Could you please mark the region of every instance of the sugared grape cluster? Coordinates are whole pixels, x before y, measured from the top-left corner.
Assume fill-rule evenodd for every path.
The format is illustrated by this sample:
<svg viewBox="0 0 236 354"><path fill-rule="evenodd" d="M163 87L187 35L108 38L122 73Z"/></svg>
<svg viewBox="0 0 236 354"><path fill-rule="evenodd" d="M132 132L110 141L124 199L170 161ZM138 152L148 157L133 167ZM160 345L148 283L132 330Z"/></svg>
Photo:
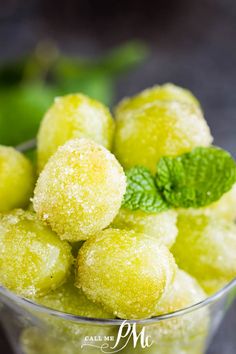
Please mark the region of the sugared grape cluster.
<svg viewBox="0 0 236 354"><path fill-rule="evenodd" d="M68 95L57 99L45 115L40 128L37 141L38 165L36 174L29 160L13 148L0 146L0 283L13 292L36 301L40 304L63 312L81 316L103 318L144 319L182 309L202 300L236 277L236 227L234 223L236 204L236 186L215 203L200 208L174 209L167 203L162 203L162 212L152 211L152 207L158 208L160 195L154 178L130 180L129 192L135 190L132 200L134 207L129 209L124 203L127 186L126 169L138 166L149 169L154 175L158 161L166 156L175 157L199 147L211 146L212 138L198 101L188 90L169 84L148 89L133 97L123 100L116 108L114 122L108 109L100 103L81 94ZM189 347L194 336L204 337L207 330L207 313L197 314L162 322L151 330L152 336L166 347L166 353L185 352L178 346L183 335L187 338ZM28 334L24 333L24 342L29 346ZM141 208L137 205L146 205L148 212ZM76 333L72 324L68 331ZM35 176L40 172L34 189ZM167 192L171 193L171 187L167 185Z"/></svg>

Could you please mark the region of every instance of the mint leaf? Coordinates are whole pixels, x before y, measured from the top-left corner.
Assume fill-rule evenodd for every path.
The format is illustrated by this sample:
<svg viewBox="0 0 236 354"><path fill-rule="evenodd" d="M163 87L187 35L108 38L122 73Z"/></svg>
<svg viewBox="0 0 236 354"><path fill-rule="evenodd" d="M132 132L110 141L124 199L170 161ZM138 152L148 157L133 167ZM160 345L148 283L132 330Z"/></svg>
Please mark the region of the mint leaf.
<svg viewBox="0 0 236 354"><path fill-rule="evenodd" d="M163 199L156 186L154 178L148 169L144 167L139 166L132 168L126 172L127 180L127 187L122 206L129 209L134 210L140 210L151 213L160 212L168 209L168 205Z"/></svg>
<svg viewBox="0 0 236 354"><path fill-rule="evenodd" d="M196 208L208 205L219 199L225 193L230 190L233 185L236 181L236 166L235 162L229 153L217 147L199 147L190 152L177 157L164 157L159 160L157 167L156 183L165 200L173 207L178 208L187 208L191 207Z"/></svg>

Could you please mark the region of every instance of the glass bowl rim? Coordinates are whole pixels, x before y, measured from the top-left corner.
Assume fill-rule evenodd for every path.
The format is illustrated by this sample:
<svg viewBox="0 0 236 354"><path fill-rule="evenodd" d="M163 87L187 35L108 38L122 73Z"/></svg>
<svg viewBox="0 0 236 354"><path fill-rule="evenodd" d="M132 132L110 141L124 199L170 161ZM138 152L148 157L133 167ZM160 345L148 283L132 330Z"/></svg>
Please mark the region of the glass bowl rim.
<svg viewBox="0 0 236 354"><path fill-rule="evenodd" d="M6 298L11 300L21 306L39 312L66 320L83 324L88 323L92 324L107 325L121 325L126 319L109 319L99 318L85 317L63 312L41 305L26 298L20 296L8 290L2 286L0 286L0 293ZM224 297L228 293L235 288L236 290L236 278L235 278L221 289L214 294L201 301L190 306L176 311L165 314L160 315L145 319L135 320L126 320L130 323L143 324L141 325L152 324L162 321L182 316L203 308L216 302Z"/></svg>
<svg viewBox="0 0 236 354"><path fill-rule="evenodd" d="M59 311L39 304L23 297L17 295L1 286L0 287L0 294L18 304L24 307L28 307L33 310L44 313L48 315L57 317L66 320L80 323L85 324L85 323L105 325L119 325L123 323L125 319L113 319L95 318L79 316ZM143 324L141 325L152 324L165 320L182 316L193 312L197 310L205 307L214 303L222 298L234 288L236 289L236 278L235 278L221 289L214 294L208 297L203 300L185 308L172 312L152 317L147 319L133 320L126 320L130 323ZM21 144L16 147L18 151L25 152L34 149L36 146L36 140L32 139Z"/></svg>

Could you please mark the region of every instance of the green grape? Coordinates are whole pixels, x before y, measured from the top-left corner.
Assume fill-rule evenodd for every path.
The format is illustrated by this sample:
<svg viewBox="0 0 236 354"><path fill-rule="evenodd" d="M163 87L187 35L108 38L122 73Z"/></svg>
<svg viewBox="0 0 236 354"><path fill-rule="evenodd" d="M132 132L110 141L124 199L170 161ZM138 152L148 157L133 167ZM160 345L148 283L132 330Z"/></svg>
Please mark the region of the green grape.
<svg viewBox="0 0 236 354"><path fill-rule="evenodd" d="M195 147L200 146L207 146L211 144L212 140L209 128L200 111L197 111L192 105L180 102L156 101L138 109L119 116L116 126L114 141L114 152L121 164L127 169L137 165L145 166L151 169L154 174L156 171L156 165L159 159L164 156L175 156L190 151Z"/></svg>
<svg viewBox="0 0 236 354"><path fill-rule="evenodd" d="M71 247L65 242L61 241L55 233L38 221L34 213L18 209L8 214L1 214L0 219L0 283L4 286L22 296L32 298L37 295L46 293L62 284L65 280L69 272L72 262Z"/></svg>
<svg viewBox="0 0 236 354"><path fill-rule="evenodd" d="M0 145L0 212L6 212L19 207L26 207L29 202L30 197L33 191L34 181L34 175L33 168L29 160L22 154L13 148Z"/></svg>
<svg viewBox="0 0 236 354"><path fill-rule="evenodd" d="M44 296L36 298L36 302L50 308L55 309L62 312L70 314L84 317L97 318L115 318L112 314L105 311L102 307L87 299L84 293L74 285L74 280L72 276L71 276L64 285L51 292Z"/></svg>
<svg viewBox="0 0 236 354"><path fill-rule="evenodd" d="M38 169L41 171L51 155L55 153L58 147L62 145L67 141L71 139L84 137L89 138L109 149L111 148L114 128L114 122L108 109L103 104L84 95L80 94L73 94L60 97L55 99L54 103L46 113L41 124L38 135Z"/></svg>
<svg viewBox="0 0 236 354"><path fill-rule="evenodd" d="M201 282L201 284L208 296L214 295L215 294L226 286L228 283L227 279L224 278L226 277L218 277L215 279L207 279L206 281L204 278Z"/></svg>
<svg viewBox="0 0 236 354"><path fill-rule="evenodd" d="M180 102L192 105L195 110L197 111L201 110L199 101L196 98L191 92L185 89L170 83L168 83L161 86L157 85L147 89L132 97L123 99L118 105L116 109L116 118L122 117L125 114L141 108L145 105L152 103L157 100L161 101L165 101L169 102L174 101Z"/></svg>
<svg viewBox="0 0 236 354"><path fill-rule="evenodd" d="M90 140L84 139L75 139L68 142L64 145L53 155L40 176L35 189L35 193L33 201L34 208L39 218L48 223L52 228L61 238L73 242L86 239L91 235L101 230L110 224L119 210L126 187L125 175L121 166L112 154L103 147Z"/></svg>
<svg viewBox="0 0 236 354"><path fill-rule="evenodd" d="M139 210L135 211L130 210L125 208L121 208L115 219L114 219L110 227L121 229L133 230L137 232L146 234L154 237L159 240L165 245L169 248L172 246L175 241L178 231L176 225L177 215L174 210L170 210L165 212L157 213L147 213Z"/></svg>
<svg viewBox="0 0 236 354"><path fill-rule="evenodd" d="M173 285L168 290L163 296L158 303L156 315L161 315L177 311L191 306L203 300L207 297L204 291L194 278L184 271L178 269ZM167 342L175 340L183 340L188 337L193 337L197 335L201 335L204 330L205 333L204 323L207 324L206 309L202 310L197 310L193 313L186 314L174 319L167 320L160 323L157 327L157 343L160 339L168 341Z"/></svg>
<svg viewBox="0 0 236 354"><path fill-rule="evenodd" d="M158 303L156 315L161 315L169 313L186 308L199 302L205 299L206 295L204 291L198 283L196 279L186 272L180 269L178 269L176 273L175 279L172 285L168 290L163 296ZM184 330L182 334L186 331ZM176 333L173 334L176 335Z"/></svg>
<svg viewBox="0 0 236 354"><path fill-rule="evenodd" d="M200 210L180 210L177 224L179 231L176 241L172 249L174 255L179 266L194 276L206 291L213 290L217 286L217 282L221 286L232 280L236 275L236 226L234 223L218 217L212 214L208 215Z"/></svg>
<svg viewBox="0 0 236 354"><path fill-rule="evenodd" d="M207 309L203 308L187 314L154 322L150 324L138 325L136 327L137 334L144 333L145 340L143 343L150 345L152 343L151 347L143 349L141 346L142 340L140 338L135 347L132 337L126 346L128 336L123 338L122 342L120 343L119 348L124 347L124 354L138 353L155 354L199 354L203 352L209 321L209 315ZM182 270L178 269L173 283L162 296L158 303L156 315L162 315L176 311L188 307L205 299L206 295L195 279Z"/></svg>
<svg viewBox="0 0 236 354"><path fill-rule="evenodd" d="M45 296L36 298L36 302L47 307L69 314L90 318L111 319L115 317L111 313L107 312L100 306L89 300L82 291L74 286L74 277L71 276L65 284ZM70 321L66 321L59 318L47 318L41 317L45 320L52 326L53 330L70 340L76 340L82 344L86 336L101 336L110 335L111 331L106 328L94 326L94 328L89 326L83 325Z"/></svg>
<svg viewBox="0 0 236 354"><path fill-rule="evenodd" d="M147 318L155 314L158 300L170 285L173 279L176 267L173 257L167 248L154 238L146 235L132 231L113 229L106 229L87 240L79 251L77 263L77 278L76 285L83 290L86 295L92 300L103 305L109 311L120 318L133 319Z"/></svg>
<svg viewBox="0 0 236 354"><path fill-rule="evenodd" d="M166 319L157 323L157 324L148 326L146 329L146 335L150 335L152 340L157 346L157 353L169 354L176 353L202 353L207 334L209 319L208 311L204 308L202 308L178 317ZM179 269L176 271L176 276L173 284L162 297L158 303L156 315L161 315L173 312L188 307L205 299L207 296L196 280L187 273Z"/></svg>

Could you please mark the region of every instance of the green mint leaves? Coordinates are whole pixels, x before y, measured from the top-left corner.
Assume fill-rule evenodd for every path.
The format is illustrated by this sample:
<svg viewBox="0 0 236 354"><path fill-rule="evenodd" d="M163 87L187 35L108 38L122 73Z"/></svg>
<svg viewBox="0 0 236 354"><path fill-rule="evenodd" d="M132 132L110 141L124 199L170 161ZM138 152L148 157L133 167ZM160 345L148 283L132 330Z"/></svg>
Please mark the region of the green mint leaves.
<svg viewBox="0 0 236 354"><path fill-rule="evenodd" d="M226 192L232 187L236 180L236 166L235 162L229 153L219 148L213 147L205 148L199 147L190 152L174 158L166 157L161 158L157 166L156 182L165 200L172 206L178 208L178 207L187 208L191 207L196 208L208 205L219 199Z"/></svg>
<svg viewBox="0 0 236 354"><path fill-rule="evenodd" d="M165 210L169 207L176 208L197 208L209 205L220 198L225 193L230 190L233 185L236 181L236 163L228 152L216 147L199 147L188 153L175 157L164 157L160 159L157 165L157 174L153 178L151 174L145 167L135 167L127 172L127 188L123 203L123 206L132 210L140 209L146 212L160 212Z"/></svg>
<svg viewBox="0 0 236 354"><path fill-rule="evenodd" d="M151 213L160 212L168 209L168 205L163 199L156 187L154 178L146 167L134 167L129 170L126 174L127 178L127 187L123 202L123 206L129 209L134 210L140 210Z"/></svg>

